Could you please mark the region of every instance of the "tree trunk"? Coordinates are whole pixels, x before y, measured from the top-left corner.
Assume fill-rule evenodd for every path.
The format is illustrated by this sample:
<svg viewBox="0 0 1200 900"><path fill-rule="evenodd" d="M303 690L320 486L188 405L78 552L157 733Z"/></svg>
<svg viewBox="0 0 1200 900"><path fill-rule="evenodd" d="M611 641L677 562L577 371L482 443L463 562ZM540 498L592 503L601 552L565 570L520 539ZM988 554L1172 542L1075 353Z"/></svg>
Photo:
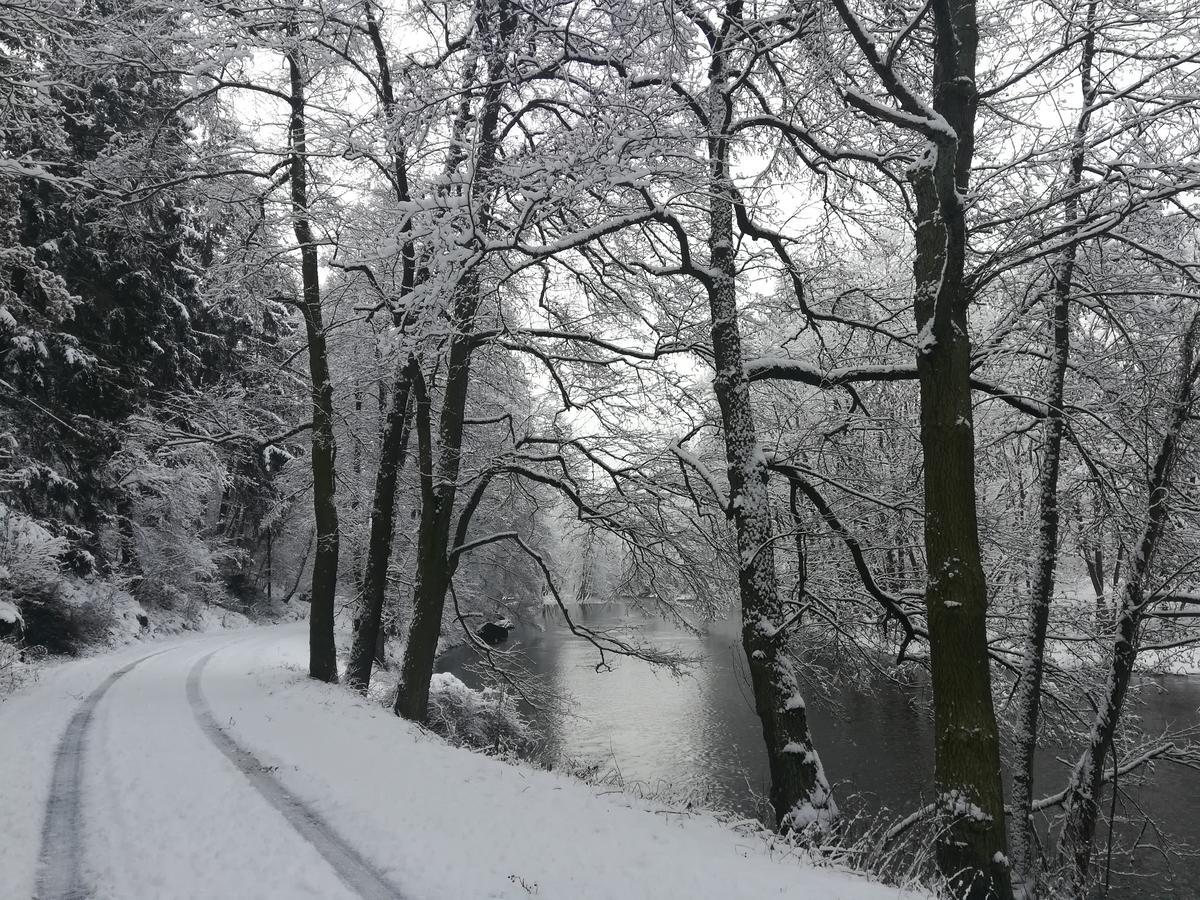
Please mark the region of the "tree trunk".
<svg viewBox="0 0 1200 900"><path fill-rule="evenodd" d="M1034 757L1037 745L1046 638L1057 563L1060 518L1058 488L1065 420L1063 407L1066 372L1070 353L1070 301L1078 244L1074 239L1067 244L1054 276L1052 315L1052 349L1039 503L1039 528L1036 546L1034 578L1029 607L1030 628L1014 702L1017 717L1012 792L1012 869L1022 894L1032 898L1038 868L1032 806L1033 800ZM1090 107L1095 98L1092 71L1095 43L1094 28L1097 0L1092 0L1087 9L1086 34L1081 54L1081 113L1076 125L1071 153L1064 218L1073 235L1078 211L1078 188L1082 180Z"/></svg>
<svg viewBox="0 0 1200 900"><path fill-rule="evenodd" d="M117 501L116 508L116 519L119 533L118 566L122 574L132 577L135 584L142 579L143 573L137 548L136 527L134 521L134 510L131 498L122 492Z"/></svg>
<svg viewBox="0 0 1200 900"><path fill-rule="evenodd" d="M1105 563L1102 549L1098 544L1093 547L1084 547L1084 554L1085 564L1092 585L1095 599L1096 628L1102 631L1110 625L1107 607L1107 591L1105 581Z"/></svg>
<svg viewBox="0 0 1200 900"><path fill-rule="evenodd" d="M369 686L373 663L384 665L386 640L381 625L394 533L395 494L399 472L403 469L408 438L407 421L410 391L416 359L411 357L398 372L382 427L380 456L374 490L366 566L361 593L361 615L346 673L347 681L365 694ZM378 80L378 98L390 127L395 109L394 89L386 49L371 0L364 0L364 11L367 30L375 54ZM406 220L401 230L402 243L401 300L411 297L416 285L414 244L411 238L411 220ZM394 147L392 162L393 191L400 204L410 201L405 145L394 135L389 135L389 145ZM379 392L381 409L385 404L386 388L382 379ZM398 309L395 315L397 325L404 326L404 309Z"/></svg>
<svg viewBox="0 0 1200 900"><path fill-rule="evenodd" d="M709 72L714 135L708 139L710 207L709 255L711 272L707 282L715 372L713 387L721 412L728 470L729 494L737 537L743 649L747 659L756 711L761 721L771 777L770 800L780 831L828 830L838 811L811 736L804 702L786 648L785 614L777 583L767 460L758 443L748 378L745 372L737 307L734 220L735 190L730 171L728 128L733 109L725 81L733 77L725 51L717 49ZM732 22L741 17L741 2L727 3L726 16Z"/></svg>
<svg viewBox="0 0 1200 900"><path fill-rule="evenodd" d="M709 293L715 368L714 389L721 411L725 440L730 496L737 535L743 647L750 672L756 711L761 721L771 777L770 800L780 830L827 829L838 813L809 729L804 701L786 650L785 614L778 589L773 548L767 462L758 444L748 381L744 372L733 275L734 257L730 235L732 208L729 200L716 195L712 201L713 237L712 246L714 281Z"/></svg>
<svg viewBox="0 0 1200 900"><path fill-rule="evenodd" d="M998 734L994 711L986 629L987 594L978 535L975 478L975 452L970 382L971 348L968 326L969 290L963 279L967 231L963 202L972 165L976 95L975 83L976 13L972 0L934 2L934 107L954 132L931 140L927 157L911 170L917 206L914 305L918 330L917 366L921 400L920 423L925 489L926 596L935 727L935 781L938 805L949 820L936 841L937 865L958 897L976 900L1011 897Z"/></svg>
<svg viewBox="0 0 1200 900"><path fill-rule="evenodd" d="M307 564L312 551L312 547L315 540L315 529L313 529L305 546L305 551L296 570L296 576L289 591L282 598L282 602L286 604L295 596L303 577L303 570Z"/></svg>
<svg viewBox="0 0 1200 900"><path fill-rule="evenodd" d="M365 693L369 686L373 663L380 654L381 624L394 531L394 517L396 486L399 472L404 468L407 440L407 420L413 361L406 364L397 377L382 436L380 458L372 501L366 569L363 581L361 617L346 670L346 682Z"/></svg>
<svg viewBox="0 0 1200 900"><path fill-rule="evenodd" d="M419 401L418 420L422 444L422 477L428 486L423 485L421 522L418 539L416 580L413 615L403 658L395 708L397 714L414 721L423 721L427 711L429 689L441 627L445 596L449 586L449 551L457 483L461 462L461 445L470 372L471 332L478 299L478 287L473 277L468 277L460 295L455 318L458 328L452 340L438 436L440 451L436 482L426 476L427 459L431 462L428 398Z"/></svg>
<svg viewBox="0 0 1200 900"><path fill-rule="evenodd" d="M429 400L418 398L418 423L422 472L422 511L417 550L417 566L413 618L410 624L394 709L397 714L414 721L423 721L427 712L429 690L450 576L450 542L460 466L465 414L469 392L475 321L482 294L477 268L467 271L455 288L451 338L438 432L439 457L436 475L431 472L432 452L429 437ZM506 43L515 26L516 13L506 0L481 4L476 17L487 63L487 78L481 103L472 193L484 198L478 210L475 227L479 235L486 235L490 225L487 183L496 161L498 147L497 130L501 110L507 52Z"/></svg>
<svg viewBox="0 0 1200 900"><path fill-rule="evenodd" d="M353 490L350 500L351 512L351 520L357 523L361 503L359 487L362 481L363 467L363 442L356 434L351 436L351 475ZM361 613L364 578L364 550L360 529L356 529L352 539L350 551L350 566ZM354 389L354 420L356 428L363 429L362 414L364 403L364 392L361 386Z"/></svg>
<svg viewBox="0 0 1200 900"><path fill-rule="evenodd" d="M1192 320L1183 342L1179 380L1175 391L1171 413L1149 482L1146 526L1131 560L1116 624L1116 634L1111 653L1108 681L1097 705L1088 744L1077 763L1069 781L1060 851L1072 857L1076 887L1081 897L1085 889L1098 816L1105 761L1113 742L1136 659L1140 627L1147 603L1146 586L1161 539L1169 520L1172 477L1181 452L1182 433L1192 413L1195 381L1198 375L1194 352L1200 321L1200 314Z"/></svg>
<svg viewBox="0 0 1200 900"><path fill-rule="evenodd" d="M336 449L333 427L332 385L329 370L320 294L317 250L309 217L307 189L304 75L298 49L287 52L291 84L290 149L290 176L293 228L300 250L303 294L301 306L307 337L313 411L312 448L313 495L316 532L316 550L312 574L310 620L310 677L336 683L338 676L333 632L339 549L339 531L335 495L335 465Z"/></svg>

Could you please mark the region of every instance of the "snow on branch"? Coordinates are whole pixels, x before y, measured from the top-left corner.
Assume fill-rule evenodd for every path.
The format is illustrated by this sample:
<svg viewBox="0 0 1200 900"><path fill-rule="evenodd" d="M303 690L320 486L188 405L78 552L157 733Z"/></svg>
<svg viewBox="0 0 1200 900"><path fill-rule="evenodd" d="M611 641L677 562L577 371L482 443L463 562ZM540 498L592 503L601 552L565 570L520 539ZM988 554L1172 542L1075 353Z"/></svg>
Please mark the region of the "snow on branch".
<svg viewBox="0 0 1200 900"><path fill-rule="evenodd" d="M917 376L916 363L869 364L824 370L805 362L785 357L760 357L746 361L744 367L749 381L779 380L797 382L824 389L842 387L861 382L891 382L916 380ZM970 380L973 389L996 397L1019 411L1036 418L1043 418L1048 414L1044 403L1017 394L973 376Z"/></svg>
<svg viewBox="0 0 1200 900"><path fill-rule="evenodd" d="M713 474L699 457L683 448L682 443L688 439L686 437L670 443L670 450L679 459L681 464L691 468L698 474L708 487L723 511L728 515L731 510L731 503L727 493L723 490ZM686 469L684 473L686 479Z"/></svg>
<svg viewBox="0 0 1200 900"><path fill-rule="evenodd" d="M877 39L854 13L845 0L831 0L844 24L885 89L900 105L903 111L913 118L922 118L929 121L941 118L916 95L899 77L892 65L898 45L924 14L923 10L908 24L893 44L886 59L881 58L876 48ZM949 132L951 140L957 138L951 128Z"/></svg>
<svg viewBox="0 0 1200 900"><path fill-rule="evenodd" d="M947 121L939 114L917 115L883 104L852 88L848 88L842 93L847 104L874 118L921 134L933 141L940 143L951 143L957 139L957 135Z"/></svg>

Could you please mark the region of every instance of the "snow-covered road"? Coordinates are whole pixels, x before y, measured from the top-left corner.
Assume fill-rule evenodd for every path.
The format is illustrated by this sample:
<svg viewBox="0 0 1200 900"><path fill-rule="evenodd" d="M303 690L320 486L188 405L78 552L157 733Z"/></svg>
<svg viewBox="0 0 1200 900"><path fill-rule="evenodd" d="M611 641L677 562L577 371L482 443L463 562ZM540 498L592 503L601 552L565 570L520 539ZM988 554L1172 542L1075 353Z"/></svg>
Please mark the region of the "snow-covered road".
<svg viewBox="0 0 1200 900"><path fill-rule="evenodd" d="M135 648L58 667L37 685L0 705L0 898L143 900L271 898L474 900L478 898L688 898L787 897L838 900L891 900L909 894L768 853L759 838L740 835L705 817L659 815L627 797L602 797L580 782L454 749L338 687L314 684L304 677L306 627L291 625L209 635Z"/></svg>
<svg viewBox="0 0 1200 900"><path fill-rule="evenodd" d="M114 683L155 654L149 654L113 672L80 704L70 720L56 750L41 840L41 864L36 890L40 898L61 898L84 897L90 894L82 869L84 847L83 824L83 777L84 743L98 704Z"/></svg>
<svg viewBox="0 0 1200 900"><path fill-rule="evenodd" d="M62 900L66 898L305 897L337 898L401 896L400 892L380 888L378 874L339 841L311 811L282 791L262 788L272 773L256 768L252 756L230 762L232 744L218 745L216 723L203 697L199 669L214 652L262 642L265 636L227 633L183 641L152 651L145 647L64 667L33 691L0 706L0 804L4 822L0 827L2 896ZM294 627L270 630L272 641L303 633ZM48 784L43 760L53 760ZM325 857L337 858L341 865L331 866Z"/></svg>

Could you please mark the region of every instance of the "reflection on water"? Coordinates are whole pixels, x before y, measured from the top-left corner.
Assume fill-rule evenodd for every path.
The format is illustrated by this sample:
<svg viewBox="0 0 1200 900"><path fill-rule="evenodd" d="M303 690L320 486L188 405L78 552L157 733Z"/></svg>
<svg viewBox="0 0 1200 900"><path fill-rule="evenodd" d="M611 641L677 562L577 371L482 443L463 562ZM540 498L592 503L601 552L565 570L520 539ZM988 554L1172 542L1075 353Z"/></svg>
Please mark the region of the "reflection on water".
<svg viewBox="0 0 1200 900"><path fill-rule="evenodd" d="M769 781L759 722L754 713L736 625L728 622L713 623L698 636L654 618L639 624L646 641L700 658L691 675L678 678L631 659L611 659L612 670L596 671L597 651L585 641L573 637L552 613L542 629L523 627L514 632L514 642L528 667L576 702L572 714L542 710L533 714L555 755L617 772L624 783L693 796L697 803L747 816L762 816ZM882 682L869 687L841 686L827 690L823 700L811 684L806 692L810 722L827 771L844 809L908 811L931 798L933 743L927 688ZM1132 819L1130 840L1137 836L1146 817L1153 818L1170 838L1200 847L1200 773L1160 764L1150 784L1129 788L1121 804ZM1200 859L1174 858L1169 872L1156 848L1163 842L1147 827L1133 865L1138 874L1115 878L1112 897L1127 900L1195 900L1200 897ZM1137 711L1148 734L1195 724L1200 720L1200 678L1153 678ZM1039 794L1062 789L1068 754L1047 752L1038 764ZM445 655L438 666L477 686L478 678L468 670L475 654L464 646ZM592 627L619 623L628 609L589 606L572 613Z"/></svg>

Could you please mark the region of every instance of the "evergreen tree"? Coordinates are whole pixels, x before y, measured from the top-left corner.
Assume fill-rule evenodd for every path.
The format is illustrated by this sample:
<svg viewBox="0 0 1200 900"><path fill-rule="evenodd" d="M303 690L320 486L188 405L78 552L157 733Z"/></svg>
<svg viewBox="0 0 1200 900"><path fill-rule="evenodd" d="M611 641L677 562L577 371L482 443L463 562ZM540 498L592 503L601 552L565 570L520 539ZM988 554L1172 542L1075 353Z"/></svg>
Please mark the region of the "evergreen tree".
<svg viewBox="0 0 1200 900"><path fill-rule="evenodd" d="M84 6L73 29L22 47L26 69L42 75L28 90L38 92L37 115L10 122L3 135L9 156L37 160L38 166L0 188L0 223L6 248L0 258L0 355L3 430L9 435L8 481L19 503L73 541L77 568L114 565L99 538L121 500L104 471L121 438L119 423L146 404L209 382L228 363L232 346L221 336L238 325L222 306L205 302L200 276L206 224L186 185L154 190L191 158L190 124L181 112L183 93L177 77L156 74L175 51L168 40L152 39L169 14L155 8L103 3Z"/></svg>

